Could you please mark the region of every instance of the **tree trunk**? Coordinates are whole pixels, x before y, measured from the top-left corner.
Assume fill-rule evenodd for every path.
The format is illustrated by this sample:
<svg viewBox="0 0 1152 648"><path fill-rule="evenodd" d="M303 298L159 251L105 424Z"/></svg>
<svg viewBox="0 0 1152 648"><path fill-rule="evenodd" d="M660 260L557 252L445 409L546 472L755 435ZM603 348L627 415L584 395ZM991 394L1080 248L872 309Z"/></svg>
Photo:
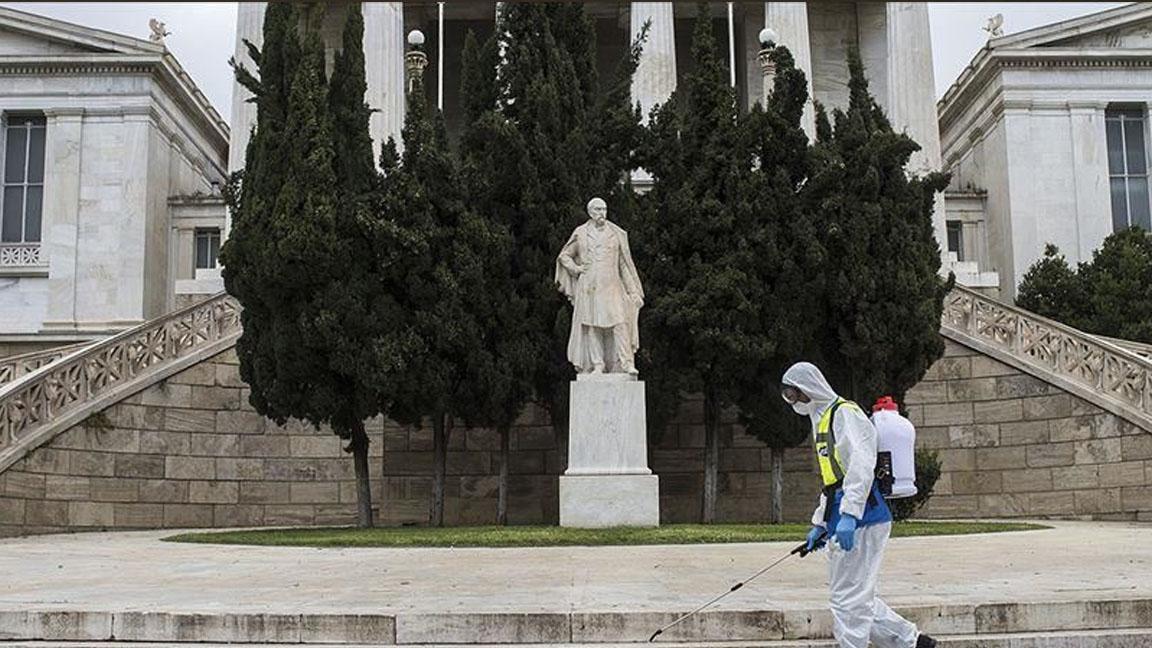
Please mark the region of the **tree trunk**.
<svg viewBox="0 0 1152 648"><path fill-rule="evenodd" d="M433 489L430 516L430 522L433 526L442 527L444 522L444 502L446 467L446 457L450 425L445 414L439 413L432 416L433 433L434 473Z"/></svg>
<svg viewBox="0 0 1152 648"><path fill-rule="evenodd" d="M507 520L508 481L510 452L510 428L503 427L498 430L500 437L500 465L498 491L497 516L497 524L501 526L507 526Z"/></svg>
<svg viewBox="0 0 1152 648"><path fill-rule="evenodd" d="M771 451L772 495L770 517L769 522L775 524L782 523L783 519L782 509L783 471L785 451L784 449L773 447Z"/></svg>
<svg viewBox="0 0 1152 648"><path fill-rule="evenodd" d="M715 396L706 392L704 402L705 445L704 464L704 482L702 523L711 524L715 522L715 513L717 494L718 470L718 455L719 445L718 432L719 414Z"/></svg>
<svg viewBox="0 0 1152 648"><path fill-rule="evenodd" d="M353 454L357 487L358 525L361 529L374 527L368 455L370 442L365 430L363 421L357 421L351 425L351 438L349 446Z"/></svg>

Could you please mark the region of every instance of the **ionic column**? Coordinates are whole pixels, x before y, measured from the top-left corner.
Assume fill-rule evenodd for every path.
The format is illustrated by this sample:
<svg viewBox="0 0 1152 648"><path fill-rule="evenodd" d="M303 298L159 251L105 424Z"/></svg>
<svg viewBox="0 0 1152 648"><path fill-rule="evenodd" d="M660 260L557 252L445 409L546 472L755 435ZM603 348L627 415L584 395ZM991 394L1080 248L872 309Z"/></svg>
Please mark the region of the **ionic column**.
<svg viewBox="0 0 1152 648"><path fill-rule="evenodd" d="M640 104L644 122L653 106L666 102L676 87L676 62L674 28L674 2L631 2L631 40L635 40L646 23L650 21L648 33L632 84L632 102Z"/></svg>
<svg viewBox="0 0 1152 648"><path fill-rule="evenodd" d="M813 87L812 64L807 7L805 2L765 2L765 27L774 30L778 37L777 44L787 47L793 56L796 68L806 75L809 100L806 104L802 118L802 127L812 140L815 136L815 115L812 101L813 97Z"/></svg>
<svg viewBox="0 0 1152 648"><path fill-rule="evenodd" d="M253 95L237 81L233 74L233 90L231 111L228 171L232 172L244 168L246 153L252 130L256 123L257 115L257 105L249 101ZM266 2L239 2L238 7L234 58L236 62L242 64L253 74L258 76L257 66L250 56L245 41L250 42L258 48L263 47L263 31ZM231 227L231 212L226 210L222 240L228 237Z"/></svg>
<svg viewBox="0 0 1152 648"><path fill-rule="evenodd" d="M920 145L920 150L912 155L908 165L908 172L919 173L941 169L941 148L936 108L931 42L927 2L888 2L886 7L887 53L887 114L895 130L905 132ZM942 250L946 249L945 211L942 194L937 197L934 219L935 234Z"/></svg>
<svg viewBox="0 0 1152 648"><path fill-rule="evenodd" d="M405 43L403 2L364 2L362 6L365 28L363 45L366 57L365 73L367 86L366 103L376 111L370 116L370 129L375 156L378 162L381 147L386 140L392 136L400 146L405 113L404 71Z"/></svg>
<svg viewBox="0 0 1152 648"><path fill-rule="evenodd" d="M252 129L256 123L257 109L256 104L249 102L253 95L233 78L234 85L231 112L231 136L228 166L230 172L243 168L247 146ZM263 45L263 27L266 2L238 2L238 8L234 57L237 62L245 66L249 71L258 76L258 71L255 63L250 57L244 41L249 41L258 48Z"/></svg>

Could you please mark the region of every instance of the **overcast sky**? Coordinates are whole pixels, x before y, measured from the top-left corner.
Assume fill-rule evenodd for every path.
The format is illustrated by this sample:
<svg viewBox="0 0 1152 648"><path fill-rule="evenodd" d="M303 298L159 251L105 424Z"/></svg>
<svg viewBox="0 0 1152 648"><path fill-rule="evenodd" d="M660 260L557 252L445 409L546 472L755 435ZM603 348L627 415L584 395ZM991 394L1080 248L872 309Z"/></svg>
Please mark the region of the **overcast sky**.
<svg viewBox="0 0 1152 648"><path fill-rule="evenodd" d="M227 62L233 51L236 8L234 3L165 2L161 3L129 2L2 2L6 6L141 38L149 36L148 19L154 16L165 23L172 34L165 40L169 47L223 116L230 117L231 77ZM988 17L998 13L1004 14L1004 33L1012 33L1125 4L1098 2L1002 2L998 3L931 3L930 10L937 96L943 93L988 38L982 29Z"/></svg>

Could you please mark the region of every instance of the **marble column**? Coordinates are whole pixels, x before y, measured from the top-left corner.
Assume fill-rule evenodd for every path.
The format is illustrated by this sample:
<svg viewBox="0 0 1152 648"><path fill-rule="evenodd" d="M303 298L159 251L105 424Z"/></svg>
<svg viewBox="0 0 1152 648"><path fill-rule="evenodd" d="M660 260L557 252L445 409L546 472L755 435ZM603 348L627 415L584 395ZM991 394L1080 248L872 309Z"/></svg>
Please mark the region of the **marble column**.
<svg viewBox="0 0 1152 648"><path fill-rule="evenodd" d="M256 122L257 109L255 104L247 101L252 98L251 93L233 79L233 93L231 115L231 137L229 153L229 171L236 171L244 166L245 155L252 128ZM244 41L249 41L258 48L262 46L264 17L266 2L239 2L238 7L234 59L252 72L257 75L256 65L250 57Z"/></svg>
<svg viewBox="0 0 1152 648"><path fill-rule="evenodd" d="M631 39L635 40L646 22L650 24L639 63L632 82L632 102L640 104L644 121L647 121L649 112L654 106L665 102L676 88L676 60L674 26L674 2L631 2Z"/></svg>
<svg viewBox="0 0 1152 648"><path fill-rule="evenodd" d="M257 108L255 104L248 101L253 95L235 80L233 75L233 91L231 111L228 171L232 172L243 168L248 144L257 118ZM239 2L237 12L236 36L234 50L234 59L254 74L258 74L256 65L249 55L245 40L260 48L263 44L263 30L266 2ZM221 236L226 239L231 229L231 213L226 209L224 229Z"/></svg>
<svg viewBox="0 0 1152 648"><path fill-rule="evenodd" d="M631 91L633 105L639 103L643 123L647 123L652 108L667 101L677 87L674 21L674 2L632 2L630 13L630 43L635 41L647 22L648 26L647 35L636 71L633 76ZM652 186L653 178L648 170L640 168L632 171L632 180L637 189L645 191Z"/></svg>
<svg viewBox="0 0 1152 648"><path fill-rule="evenodd" d="M812 62L807 5L803 2L764 2L765 26L774 30L778 37L778 44L787 47L795 60L795 64L807 77L809 101L806 105L802 119L802 126L811 140L815 137L815 114L812 102L813 88Z"/></svg>
<svg viewBox="0 0 1152 648"><path fill-rule="evenodd" d="M370 133L373 139L375 155L378 161L382 144L391 136L395 139L398 146L402 146L401 135L405 117L404 68L405 43L403 2L367 2L362 4L365 27L363 47L366 55L366 103L375 110L370 119Z"/></svg>
<svg viewBox="0 0 1152 648"><path fill-rule="evenodd" d="M888 116L894 128L906 132L922 147L909 161L908 170L914 174L941 169L941 148L936 108L934 78L928 8L926 2L888 2L886 6L887 60L886 88ZM945 212L942 194L937 197L934 219L935 234L943 252L946 248Z"/></svg>
<svg viewBox="0 0 1152 648"><path fill-rule="evenodd" d="M42 259L50 264L51 270L48 281L47 311L43 329L71 330L75 328L76 312L77 266L81 180L83 110L78 108L46 109L45 183L42 230Z"/></svg>

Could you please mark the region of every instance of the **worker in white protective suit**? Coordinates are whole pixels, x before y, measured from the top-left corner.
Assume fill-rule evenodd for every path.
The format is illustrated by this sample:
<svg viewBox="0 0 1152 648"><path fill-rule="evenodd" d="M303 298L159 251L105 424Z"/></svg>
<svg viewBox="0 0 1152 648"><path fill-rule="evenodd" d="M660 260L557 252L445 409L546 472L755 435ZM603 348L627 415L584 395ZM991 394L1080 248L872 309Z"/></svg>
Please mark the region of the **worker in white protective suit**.
<svg viewBox="0 0 1152 648"><path fill-rule="evenodd" d="M809 416L812 422L813 438L824 486L808 537L807 548L814 551L829 544L829 584L834 636L841 648L867 648L870 640L876 648L935 648L936 640L918 632L917 626L894 612L876 594L878 577L885 546L891 531L892 515L874 479L877 450L877 433L859 406L838 396L817 367L803 361L789 368L782 378L782 395L796 413Z"/></svg>

